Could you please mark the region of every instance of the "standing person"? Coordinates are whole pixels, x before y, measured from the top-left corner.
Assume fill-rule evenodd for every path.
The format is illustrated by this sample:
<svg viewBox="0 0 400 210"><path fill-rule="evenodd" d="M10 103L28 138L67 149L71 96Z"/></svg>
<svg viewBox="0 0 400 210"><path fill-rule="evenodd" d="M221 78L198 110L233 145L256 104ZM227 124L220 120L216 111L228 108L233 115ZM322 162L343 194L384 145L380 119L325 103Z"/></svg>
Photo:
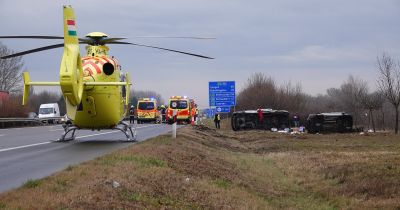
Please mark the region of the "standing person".
<svg viewBox="0 0 400 210"><path fill-rule="evenodd" d="M293 116L293 120L294 124L295 127L299 127L300 123L300 120L298 115L297 114Z"/></svg>
<svg viewBox="0 0 400 210"><path fill-rule="evenodd" d="M263 124L263 113L261 108L260 107L257 111L258 115L258 121L260 126L264 127Z"/></svg>
<svg viewBox="0 0 400 210"><path fill-rule="evenodd" d="M162 123L166 122L166 109L164 105L161 105L161 109Z"/></svg>
<svg viewBox="0 0 400 210"><path fill-rule="evenodd" d="M197 104L196 107L195 118L195 122L196 126L199 119L199 110L197 108Z"/></svg>
<svg viewBox="0 0 400 210"><path fill-rule="evenodd" d="M134 113L134 107L132 104L129 111L130 121L131 122L129 123L134 124L134 118L135 120Z"/></svg>
<svg viewBox="0 0 400 210"><path fill-rule="evenodd" d="M219 113L216 113L214 116L214 120L216 128L219 129L220 129L220 117Z"/></svg>

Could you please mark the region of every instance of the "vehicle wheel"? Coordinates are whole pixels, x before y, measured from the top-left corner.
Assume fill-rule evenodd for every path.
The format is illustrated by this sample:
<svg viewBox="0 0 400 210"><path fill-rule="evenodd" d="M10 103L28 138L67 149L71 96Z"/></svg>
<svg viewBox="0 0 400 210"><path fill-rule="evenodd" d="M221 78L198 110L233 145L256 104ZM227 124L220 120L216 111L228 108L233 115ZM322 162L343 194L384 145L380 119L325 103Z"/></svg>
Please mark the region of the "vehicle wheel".
<svg viewBox="0 0 400 210"><path fill-rule="evenodd" d="M233 115L231 118L231 127L233 131L237 131L238 130L236 122L236 115Z"/></svg>

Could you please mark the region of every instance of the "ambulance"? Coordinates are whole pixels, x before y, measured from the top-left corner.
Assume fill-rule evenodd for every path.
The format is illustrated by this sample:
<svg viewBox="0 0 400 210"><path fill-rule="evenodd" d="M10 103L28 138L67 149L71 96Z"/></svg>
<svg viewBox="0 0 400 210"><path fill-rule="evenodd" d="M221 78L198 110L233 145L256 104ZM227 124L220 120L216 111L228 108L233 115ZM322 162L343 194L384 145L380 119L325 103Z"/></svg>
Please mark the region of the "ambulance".
<svg viewBox="0 0 400 210"><path fill-rule="evenodd" d="M192 111L194 102L186 96L171 96L169 99L168 108L166 112L166 121L170 124L174 123L174 118L173 114L175 110L176 112L176 121L179 123L186 123L190 124L192 120Z"/></svg>
<svg viewBox="0 0 400 210"><path fill-rule="evenodd" d="M137 118L137 123L140 124L146 122L150 122L159 123L160 121L160 116L157 105L157 100L153 98L143 98L138 100L136 112Z"/></svg>

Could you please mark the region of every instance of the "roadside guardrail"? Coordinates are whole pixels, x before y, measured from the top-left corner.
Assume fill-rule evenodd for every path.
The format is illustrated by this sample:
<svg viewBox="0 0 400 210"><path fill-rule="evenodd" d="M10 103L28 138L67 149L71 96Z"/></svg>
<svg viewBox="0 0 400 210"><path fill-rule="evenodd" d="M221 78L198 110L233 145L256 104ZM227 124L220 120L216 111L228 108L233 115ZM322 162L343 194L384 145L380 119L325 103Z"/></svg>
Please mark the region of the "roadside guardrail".
<svg viewBox="0 0 400 210"><path fill-rule="evenodd" d="M22 127L25 126L36 126L45 125L49 123L50 122L61 122L61 118L63 117L54 117L50 118L0 118L0 128Z"/></svg>

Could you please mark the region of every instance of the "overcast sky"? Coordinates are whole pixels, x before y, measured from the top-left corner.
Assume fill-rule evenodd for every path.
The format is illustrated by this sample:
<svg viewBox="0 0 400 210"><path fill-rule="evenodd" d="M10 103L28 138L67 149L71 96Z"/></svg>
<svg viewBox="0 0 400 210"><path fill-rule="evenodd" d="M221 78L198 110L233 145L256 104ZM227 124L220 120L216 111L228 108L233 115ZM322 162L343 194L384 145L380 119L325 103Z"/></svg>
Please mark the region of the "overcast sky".
<svg viewBox="0 0 400 210"><path fill-rule="evenodd" d="M149 0L138 1L132 0L111 2L106 0L86 1L40 1L24 0L12 1L0 0L0 35L63 35L62 16L62 5L69 4L76 10L78 35L83 36L92 31L101 31L113 37L130 37L152 35L177 36L214 36L217 40L185 40L129 38L130 42L154 45L202 54L217 58L210 60L173 53L131 46L111 46L110 54L115 56L121 64L124 71L129 72L136 90L156 90L166 99L171 95L187 95L196 99L201 108L208 106L208 81L234 80L239 92L253 72L261 72L273 77L280 84L288 81L301 83L305 92L315 95L325 93L328 88L340 86L351 74L369 82L371 89L375 89L377 73L375 57L383 52L387 52L398 59L400 58L400 0L337 0L333 1L311 0L254 0L250 1L238 0L204 0L200 1L182 0L155 1ZM25 68L29 70L32 80L41 81L57 81L62 53L62 48L24 56ZM34 40L1 40L3 44L16 51L20 51L52 44L60 41Z"/></svg>

